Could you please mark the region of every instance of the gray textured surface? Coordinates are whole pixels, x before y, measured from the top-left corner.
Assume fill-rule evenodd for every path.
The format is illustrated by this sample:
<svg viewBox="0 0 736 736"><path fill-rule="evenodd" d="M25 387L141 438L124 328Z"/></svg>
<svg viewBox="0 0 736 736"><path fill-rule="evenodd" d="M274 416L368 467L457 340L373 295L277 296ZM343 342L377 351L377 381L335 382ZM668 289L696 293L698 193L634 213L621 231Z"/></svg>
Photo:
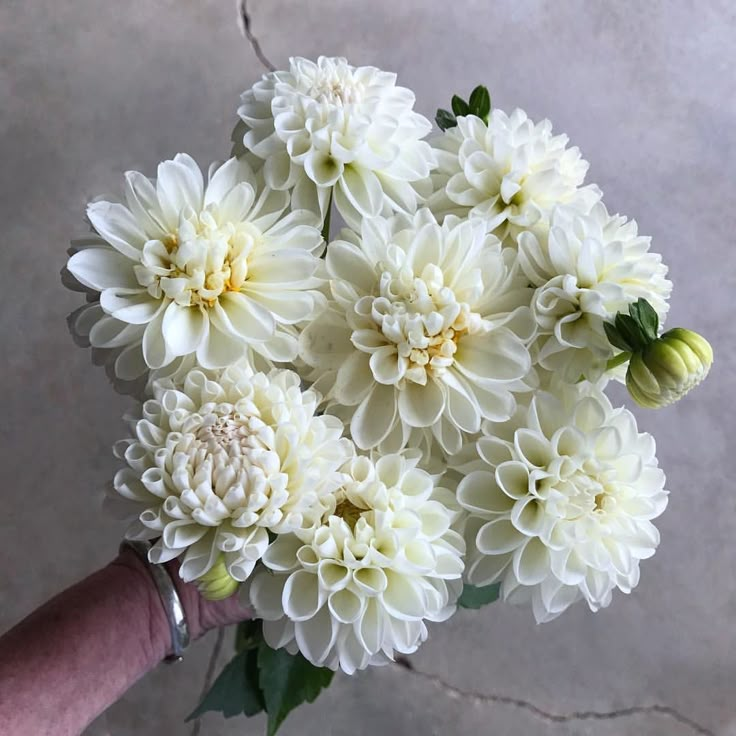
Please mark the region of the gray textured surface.
<svg viewBox="0 0 736 736"><path fill-rule="evenodd" d="M732 410L736 348L733 313L736 284L735 13L730 0L663 0L612 2L506 0L495 2L250 0L254 30L272 61L281 66L289 55L345 54L355 63L373 63L399 72L401 81L416 90L421 111L428 115L454 91L464 92L485 80L499 107L523 106L533 118L547 116L592 160L591 179L601 184L610 208L635 216L669 263L675 287L670 323L683 322L709 336L718 356L710 381L693 396L660 414L640 413L642 426L655 433L672 493L658 555L643 565L641 587L595 617L579 606L554 623L536 627L530 613L497 605L477 615L465 613L435 631L413 662L461 690L515 698L551 713L612 712L611 718L549 721L527 705L461 695L413 673L387 668L337 683L327 696L286 723L282 734L491 734L495 736L622 736L686 736L696 729L655 711L625 715L620 709L657 704L673 707L714 734L736 734L736 553L736 499L730 468L735 423ZM59 285L68 237L83 233L82 209L90 196L119 187L121 171L136 167L152 174L158 161L184 149L202 161L225 156L239 93L263 71L236 27L233 0L136 0L127 4L0 0L0 280L3 297L0 363L3 391L0 455L3 479L0 521L0 630L7 628L50 595L112 557L121 529L100 513L97 497L115 467L108 448L121 432L119 417L125 405L67 334L63 318L79 301ZM188 733L181 720L198 695L209 645L205 639L179 668L162 668L133 689L90 732L115 736ZM205 719L204 735L262 733L262 723Z"/></svg>

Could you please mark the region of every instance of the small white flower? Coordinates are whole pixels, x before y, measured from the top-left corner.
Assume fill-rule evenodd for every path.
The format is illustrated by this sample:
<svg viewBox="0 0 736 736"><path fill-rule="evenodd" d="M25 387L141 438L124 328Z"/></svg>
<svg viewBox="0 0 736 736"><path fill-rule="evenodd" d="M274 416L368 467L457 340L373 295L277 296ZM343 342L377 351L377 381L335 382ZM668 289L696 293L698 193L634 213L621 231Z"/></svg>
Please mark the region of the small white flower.
<svg viewBox="0 0 736 736"><path fill-rule="evenodd" d="M586 211L600 198L600 191L593 185L582 187L588 166L577 147L567 148L568 138L564 135L553 135L551 123L547 120L534 124L521 109L515 109L510 116L498 109L493 109L487 125L477 116L457 117L457 125L431 141L437 155L438 167L432 175L434 193L427 203L437 215L479 216L487 219L492 230L504 241L510 235L510 244L521 229L544 228L554 207L562 203L568 203Z"/></svg>
<svg viewBox="0 0 736 736"><path fill-rule="evenodd" d="M537 288L531 305L538 327L538 339L534 357L542 368L558 373L571 384L582 376L593 381L601 377L608 361L617 352L608 341L602 325L639 298L647 298L663 322L668 309L667 301L673 284L666 279L667 269L658 253L649 252L650 238L638 235L636 222L620 216L610 216L601 202L586 215L565 207L555 209L548 238L539 238L528 231L519 235L519 264L530 282Z"/></svg>
<svg viewBox="0 0 736 736"><path fill-rule="evenodd" d="M352 67L342 58L319 57L316 63L302 58L291 58L289 70L270 73L243 94L239 115L249 128L243 139L245 148L264 160L265 180L273 189L283 190L293 188L294 206L314 210L324 218L332 189L336 207L350 225L356 227L362 217L375 216L389 210L414 211L418 202L414 184L427 178L435 162L431 147L421 139L431 131L431 122L413 110L415 95L410 90L396 85L396 75L371 67Z"/></svg>
<svg viewBox="0 0 736 736"><path fill-rule="evenodd" d="M480 459L463 465L466 475L457 488L458 501L470 514L466 528L468 544L468 582L479 586L502 581L502 595L513 602L531 603L538 623L553 619L579 598L584 598L593 612L608 605L615 587L628 594L639 581L639 561L654 555L660 536L652 521L666 508L665 478L657 463L653 436L638 432L634 415L622 408L614 410L603 392L588 384L573 386L558 385L556 393L538 392L527 408L520 408L513 421L498 428L488 425L476 448Z"/></svg>
<svg viewBox="0 0 736 736"><path fill-rule="evenodd" d="M524 341L533 338L534 326L528 306L531 292L513 264L515 253L502 250L497 238L487 234L482 221L448 218L440 227L426 208L411 218L400 216L365 220L359 237L329 244L326 263L330 278L331 297L328 308L303 330L301 337L301 356L322 374L316 384L336 413L350 422L351 435L358 446L368 450L384 442L383 449L404 447L414 429L430 429L447 453L458 451L464 433L478 432L482 418L505 420L514 412L514 392L532 365Z"/></svg>
<svg viewBox="0 0 736 736"><path fill-rule="evenodd" d="M135 171L126 173L125 204L101 201L90 204L86 214L102 240L89 242L69 259L68 270L84 286L99 293L99 302L92 303L77 320L87 325L89 341L94 348L122 348L115 363L115 374L124 381L169 364L177 357L195 354L201 366L220 369L253 351L272 361L288 361L296 356L297 343L293 326L311 316L320 297L315 290L322 282L315 277L322 240L313 215L305 211L288 212L289 194L264 187L246 163L233 158L218 168L212 167L206 186L197 164L187 155L181 154L159 165L155 183Z"/></svg>
<svg viewBox="0 0 736 736"><path fill-rule="evenodd" d="M249 598L257 616L264 619L263 634L272 648L286 647L292 653L299 651L313 664L352 673L369 665L386 663L395 653L413 653L427 637L426 621L443 621L453 613L462 584L464 544L461 535L452 528L460 511L450 490L435 488L432 476L416 467L416 462L400 455L386 455L374 463L366 457L355 458L343 468L348 477L335 496L335 504L318 528L277 537L265 553L262 566L253 575Z"/></svg>
<svg viewBox="0 0 736 736"><path fill-rule="evenodd" d="M154 398L142 404L142 418L132 421L132 439L119 442L115 453L128 464L115 475L113 492L107 500L113 509L135 518L127 533L130 538L158 539L150 554L153 562L162 562L183 555L180 576L188 582L204 576L223 555L226 572L237 581L245 580L269 544L269 532L284 533L317 526L343 476L338 469L353 453L352 443L342 438L342 423L333 416L314 416L319 398L311 391L301 393L299 376L289 370L255 374L245 366L233 366L215 375L196 369L188 373L179 384L164 382L154 384Z"/></svg>

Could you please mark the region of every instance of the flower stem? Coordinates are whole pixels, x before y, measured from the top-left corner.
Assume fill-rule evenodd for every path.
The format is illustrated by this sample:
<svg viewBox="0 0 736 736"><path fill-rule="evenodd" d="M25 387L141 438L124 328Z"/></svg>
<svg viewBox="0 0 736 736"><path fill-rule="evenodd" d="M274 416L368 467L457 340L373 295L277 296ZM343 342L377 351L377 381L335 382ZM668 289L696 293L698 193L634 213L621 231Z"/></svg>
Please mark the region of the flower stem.
<svg viewBox="0 0 736 736"><path fill-rule="evenodd" d="M329 243L330 233L330 228L332 207L333 193L334 189L335 188L331 189L326 213L323 227L322 232L322 236L325 241L325 243Z"/></svg>
<svg viewBox="0 0 736 736"><path fill-rule="evenodd" d="M624 351L620 353L612 358L607 362L606 370L610 370L630 360L633 355L629 352Z"/></svg>

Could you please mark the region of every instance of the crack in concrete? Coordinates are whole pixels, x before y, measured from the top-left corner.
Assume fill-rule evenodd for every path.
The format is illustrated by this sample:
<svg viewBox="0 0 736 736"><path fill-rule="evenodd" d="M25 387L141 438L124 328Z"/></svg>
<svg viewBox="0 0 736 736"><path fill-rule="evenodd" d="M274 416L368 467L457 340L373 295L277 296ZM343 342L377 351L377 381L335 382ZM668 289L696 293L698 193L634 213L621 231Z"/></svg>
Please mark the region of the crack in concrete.
<svg viewBox="0 0 736 736"><path fill-rule="evenodd" d="M263 66L270 71L276 71L276 68L264 53L257 38L252 31L252 23L250 15L247 8L247 0L239 0L238 6L239 8L239 18L241 27L241 31L251 46L254 53Z"/></svg>
<svg viewBox="0 0 736 736"><path fill-rule="evenodd" d="M553 713L545 710L527 700L504 695L466 691L448 683L438 676L416 669L406 658L397 657L395 664L441 689L448 697L460 700L470 700L482 705L493 704L509 705L524 710L549 723L563 723L588 720L609 720L640 715L660 715L671 719L687 727L700 736L715 736L715 733L671 707L658 704L646 706L634 706L608 711L576 711L564 714Z"/></svg>

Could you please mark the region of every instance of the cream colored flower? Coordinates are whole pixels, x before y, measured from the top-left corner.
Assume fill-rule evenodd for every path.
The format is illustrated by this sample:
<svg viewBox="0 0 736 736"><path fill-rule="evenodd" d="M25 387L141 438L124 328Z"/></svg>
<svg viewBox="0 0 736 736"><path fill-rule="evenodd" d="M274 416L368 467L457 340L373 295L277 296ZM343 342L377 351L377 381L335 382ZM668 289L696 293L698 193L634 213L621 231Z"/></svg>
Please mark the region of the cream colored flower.
<svg viewBox="0 0 736 736"><path fill-rule="evenodd" d="M246 367L233 366L214 377L198 369L190 371L177 388L163 382L154 384L154 398L143 403L141 418L132 421L133 439L121 441L115 450L128 466L117 473L109 503L124 515L135 518L126 534L131 538L158 539L150 552L152 562L163 562L182 555L181 576L187 581L200 579L222 561L229 576L243 582L269 545L269 533L285 533L317 527L343 477L338 468L353 454L352 443L341 437L343 426L336 417L315 415L319 397L311 391L301 392L299 378L294 372L274 370L270 374L254 373Z"/></svg>
<svg viewBox="0 0 736 736"><path fill-rule="evenodd" d="M531 365L525 342L535 333L528 305L531 293L514 265L514 252L502 250L495 236L487 235L481 220L460 221L450 216L441 227L425 208L412 217L376 218L364 221L360 237L331 243L326 251L331 293L329 307L305 328L301 336L301 357L321 374L317 384L334 411L350 423L351 435L358 446L366 450L380 445L396 449L405 445L414 429L430 429L447 453L459 450L463 433L478 432L482 418L504 420L514 412L514 395Z"/></svg>
<svg viewBox="0 0 736 736"><path fill-rule="evenodd" d="M460 511L450 490L436 488L431 475L416 467L416 462L400 455L387 455L374 462L365 457L355 458L344 467L347 478L334 497L334 504L317 527L277 537L265 553L262 566L253 576L249 598L257 616L264 619L263 633L268 644L275 648L285 647L292 653L299 651L313 664L352 673L369 665L387 663L396 653L413 653L427 637L426 621L443 621L452 614L460 591L464 549L462 536L452 528Z"/></svg>
<svg viewBox="0 0 736 736"><path fill-rule="evenodd" d="M323 243L313 215L305 211L288 212L289 194L265 188L246 163L233 158L218 168L212 166L206 186L197 164L183 153L159 165L155 183L136 172L126 173L125 204L101 201L88 205L88 217L101 239L87 243L70 257L67 270L83 285L100 296L76 318L87 326L92 347L121 349L113 368L120 379L131 380L148 370L166 366L180 356L194 355L204 368L222 368L253 351L270 361L287 361L295 358L297 346L294 325L310 317L319 301L320 280L315 276Z"/></svg>
<svg viewBox="0 0 736 736"><path fill-rule="evenodd" d="M553 135L551 123L547 120L534 124L521 109L514 110L510 116L501 110L493 109L487 124L474 115L457 117L457 125L431 141L437 155L438 167L432 175L434 193L427 204L440 217L450 214L484 218L497 236L512 245L517 233L531 228L545 230L554 207L564 203L586 212L602 196L595 185L582 186L588 167L577 147L567 148L568 138L564 135Z"/></svg>
<svg viewBox="0 0 736 736"><path fill-rule="evenodd" d="M650 251L650 238L639 235L636 222L617 215L609 215L604 205L599 202L587 216L568 208L558 208L554 212L548 238L540 238L528 232L519 235L519 263L525 275L537 289L531 305L539 330L533 357L542 368L556 373L571 384L583 377L595 381L605 373L607 361L617 352L606 337L603 325L640 298L647 298L663 322L668 309L667 301L672 287L660 255Z"/></svg>
<svg viewBox="0 0 736 736"><path fill-rule="evenodd" d="M502 581L502 595L513 602L531 603L537 622L549 621L582 597L593 611L609 605L614 588L629 593L639 582L639 561L654 555L660 535L652 523L666 508L665 476L656 463L654 438L638 431L634 416L625 409L613 409L606 395L589 384L558 385L555 393L538 392L527 408L520 408L513 421L499 427L487 425L477 445L478 461L464 463L465 477L458 486L457 499L470 515L466 529L468 543L467 580L477 586Z"/></svg>
<svg viewBox="0 0 736 736"><path fill-rule="evenodd" d="M269 73L243 94L239 115L248 127L243 140L245 148L263 160L265 179L271 188L279 190L293 189L294 206L314 210L324 219L332 190L337 209L351 226L358 227L360 219L393 210L410 211L416 209L418 198L415 184L427 178L435 163L432 148L422 139L431 131L431 122L413 110L414 92L396 85L396 75L371 67L351 67L344 58L319 57L316 63L299 57L290 59L289 70Z"/></svg>

